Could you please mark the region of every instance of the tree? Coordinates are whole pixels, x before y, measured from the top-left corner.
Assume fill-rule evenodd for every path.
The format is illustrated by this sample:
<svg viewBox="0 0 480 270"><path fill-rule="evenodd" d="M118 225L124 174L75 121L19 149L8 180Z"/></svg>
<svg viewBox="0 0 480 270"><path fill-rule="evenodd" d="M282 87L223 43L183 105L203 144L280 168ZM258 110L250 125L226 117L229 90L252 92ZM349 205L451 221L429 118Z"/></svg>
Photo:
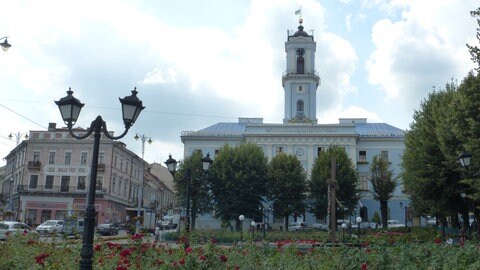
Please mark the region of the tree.
<svg viewBox="0 0 480 270"><path fill-rule="evenodd" d="M474 46L467 44L471 57L471 58L473 62L478 64L478 67L476 68L477 72L480 72L480 48L476 46ZM476 37L480 43L480 7L475 10L470 12L471 16L475 18L476 18L478 26L479 26L476 30L477 30Z"/></svg>
<svg viewBox="0 0 480 270"><path fill-rule="evenodd" d="M273 203L274 215L278 217L284 217L285 227L288 231L288 218L292 213L296 216L300 213L305 213L305 205L306 179L305 171L299 160L294 155L287 155L282 153L273 158L268 165L268 184L267 188L268 194L267 198Z"/></svg>
<svg viewBox="0 0 480 270"><path fill-rule="evenodd" d="M309 196L313 203L310 210L312 211L317 218L323 218L327 215L328 199L328 187L327 182L330 178L331 168L331 158L335 156L337 165L336 172L337 189L336 193L337 201L341 202L344 207L340 209L339 216L345 214L346 208L350 214L358 202L359 198L357 194L357 173L352 161L347 155L344 149L336 146L330 146L327 151L321 152L314 164L311 174L311 179L309 183L310 196Z"/></svg>
<svg viewBox="0 0 480 270"><path fill-rule="evenodd" d="M211 167L208 179L210 183L215 207L215 213L216 217L221 218L222 222L228 222L232 219L236 221L237 228L239 228L240 222L238 218L241 214L247 217L252 218L261 217L262 213L260 208L266 195L267 161L261 149L253 143L247 143L234 148L227 145L222 148L216 156L215 161Z"/></svg>
<svg viewBox="0 0 480 270"><path fill-rule="evenodd" d="M190 182L190 186L188 187L190 190L190 223L189 225L191 230L195 230L195 224L196 218L199 214L203 214L211 211L212 207L209 184L206 180L203 174L202 155L202 151L195 151L192 155L186 158L180 165L174 181L175 186L179 200L183 202L183 205L186 205L187 197L187 183ZM190 181L186 179L190 177Z"/></svg>
<svg viewBox="0 0 480 270"><path fill-rule="evenodd" d="M444 224L446 214L456 218L458 212L464 212L466 208L465 204L460 195L460 191L463 187L460 181L460 168L456 159L462 144L458 137L453 132L457 122L462 121L455 117L458 107L453 105L457 97L457 84L453 81L446 85L446 89L431 93L426 100L422 102L420 110L414 113L414 121L410 126L410 130L406 133L405 142L405 149L402 159L403 170L402 175L405 190L411 197L411 205L417 214L439 215Z"/></svg>
<svg viewBox="0 0 480 270"><path fill-rule="evenodd" d="M392 196L396 186L396 181L392 178L393 172L389 170L390 162L383 158L378 156L374 156L371 163L370 170L371 176L370 181L373 187L373 195L374 199L379 201L380 205L381 219L383 227L386 228L388 224L387 222L388 218L388 201Z"/></svg>

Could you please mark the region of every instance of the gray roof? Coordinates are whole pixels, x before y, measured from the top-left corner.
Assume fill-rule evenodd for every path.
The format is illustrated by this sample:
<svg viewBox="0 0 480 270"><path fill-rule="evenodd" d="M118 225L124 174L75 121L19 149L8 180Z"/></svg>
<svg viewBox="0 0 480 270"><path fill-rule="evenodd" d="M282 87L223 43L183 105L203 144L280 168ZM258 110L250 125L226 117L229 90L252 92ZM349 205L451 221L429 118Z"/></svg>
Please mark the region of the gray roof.
<svg viewBox="0 0 480 270"><path fill-rule="evenodd" d="M356 132L362 137L400 137L405 135L405 131L402 130L385 123L356 123L355 126Z"/></svg>
<svg viewBox="0 0 480 270"><path fill-rule="evenodd" d="M246 123L226 122L220 122L218 123L213 125L206 128L200 130L196 132L196 135L213 135L211 134L220 135L240 135L244 133L246 129Z"/></svg>
<svg viewBox="0 0 480 270"><path fill-rule="evenodd" d="M364 137L400 137L405 135L405 131L385 123L355 123L355 131L359 136ZM228 135L232 136L233 135L241 136L246 130L247 123L227 122L220 122L213 125L200 130L194 133L196 136L223 135L223 136Z"/></svg>

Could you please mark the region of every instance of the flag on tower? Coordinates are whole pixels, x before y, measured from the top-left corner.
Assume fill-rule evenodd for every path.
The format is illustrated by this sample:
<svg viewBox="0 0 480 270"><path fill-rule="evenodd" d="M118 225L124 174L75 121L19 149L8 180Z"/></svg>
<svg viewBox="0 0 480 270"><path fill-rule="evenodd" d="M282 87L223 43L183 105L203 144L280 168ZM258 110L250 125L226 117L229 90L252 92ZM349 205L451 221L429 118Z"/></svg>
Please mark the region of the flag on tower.
<svg viewBox="0 0 480 270"><path fill-rule="evenodd" d="M301 8L295 11L295 15L301 15Z"/></svg>

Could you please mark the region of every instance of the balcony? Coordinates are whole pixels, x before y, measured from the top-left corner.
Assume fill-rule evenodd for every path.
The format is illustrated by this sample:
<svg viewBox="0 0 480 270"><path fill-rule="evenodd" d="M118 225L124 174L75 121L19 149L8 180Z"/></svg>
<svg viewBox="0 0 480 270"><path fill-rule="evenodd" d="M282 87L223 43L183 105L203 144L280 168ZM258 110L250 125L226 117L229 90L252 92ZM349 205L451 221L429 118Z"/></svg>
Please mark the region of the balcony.
<svg viewBox="0 0 480 270"><path fill-rule="evenodd" d="M79 187L77 186L55 185L38 185L34 186L26 185L18 185L17 190L18 193L28 193L51 194L86 194L88 190L88 186L83 186ZM107 192L106 188L97 187L96 192L98 194L104 194Z"/></svg>
<svg viewBox="0 0 480 270"><path fill-rule="evenodd" d="M103 163L99 163L97 166L97 171L105 171L105 164Z"/></svg>
<svg viewBox="0 0 480 270"><path fill-rule="evenodd" d="M40 170L41 168L41 162L39 161L29 161L28 164L28 169L33 170Z"/></svg>

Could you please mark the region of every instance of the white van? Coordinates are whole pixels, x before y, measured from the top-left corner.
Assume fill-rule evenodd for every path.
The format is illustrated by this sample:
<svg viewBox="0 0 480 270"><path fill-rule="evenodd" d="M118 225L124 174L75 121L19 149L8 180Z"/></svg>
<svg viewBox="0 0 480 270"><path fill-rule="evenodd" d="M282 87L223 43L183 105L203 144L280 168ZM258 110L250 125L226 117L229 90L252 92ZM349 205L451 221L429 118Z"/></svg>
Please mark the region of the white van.
<svg viewBox="0 0 480 270"><path fill-rule="evenodd" d="M84 230L84 219L68 219L70 220L65 220L64 227L63 231L64 235L70 236L74 235L73 236L80 234L83 234Z"/></svg>

